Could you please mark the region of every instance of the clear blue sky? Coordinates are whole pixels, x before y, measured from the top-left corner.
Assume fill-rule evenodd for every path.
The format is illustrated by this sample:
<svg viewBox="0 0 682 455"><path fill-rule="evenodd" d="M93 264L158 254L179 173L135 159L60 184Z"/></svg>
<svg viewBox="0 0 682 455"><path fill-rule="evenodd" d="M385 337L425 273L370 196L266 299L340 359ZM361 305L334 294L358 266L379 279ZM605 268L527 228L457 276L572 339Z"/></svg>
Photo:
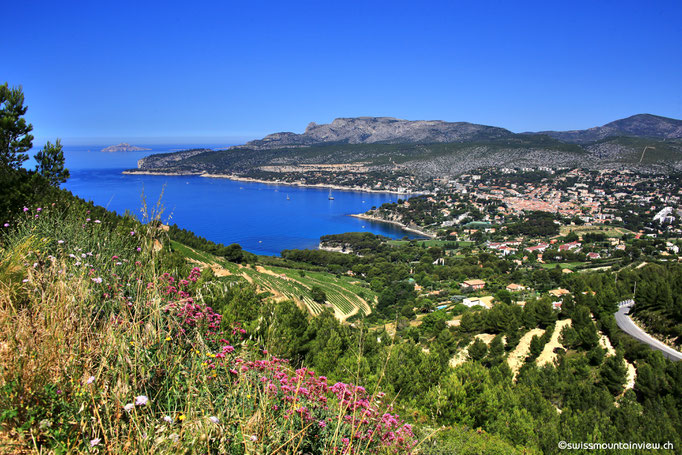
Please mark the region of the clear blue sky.
<svg viewBox="0 0 682 455"><path fill-rule="evenodd" d="M561 1L434 2L314 1L125 2L40 2L24 0L3 3L0 81L23 85L36 138L174 139L183 137L250 138L277 131L302 132L309 122L326 123L337 117L376 116L474 122L504 127L515 131L586 128L642 112L682 118L682 1Z"/></svg>

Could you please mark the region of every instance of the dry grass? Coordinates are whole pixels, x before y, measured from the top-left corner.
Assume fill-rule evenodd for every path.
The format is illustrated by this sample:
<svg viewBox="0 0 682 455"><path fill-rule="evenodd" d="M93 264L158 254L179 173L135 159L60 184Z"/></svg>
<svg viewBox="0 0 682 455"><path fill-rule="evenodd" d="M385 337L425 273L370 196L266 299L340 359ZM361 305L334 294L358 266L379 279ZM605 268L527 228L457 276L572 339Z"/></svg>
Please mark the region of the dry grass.
<svg viewBox="0 0 682 455"><path fill-rule="evenodd" d="M473 343L473 341L466 346L457 351L457 353L450 359L449 364L452 367L456 367L464 363L469 359L468 352L469 348ZM490 334L482 333L478 334L473 337L482 341L488 346L495 337L495 334Z"/></svg>

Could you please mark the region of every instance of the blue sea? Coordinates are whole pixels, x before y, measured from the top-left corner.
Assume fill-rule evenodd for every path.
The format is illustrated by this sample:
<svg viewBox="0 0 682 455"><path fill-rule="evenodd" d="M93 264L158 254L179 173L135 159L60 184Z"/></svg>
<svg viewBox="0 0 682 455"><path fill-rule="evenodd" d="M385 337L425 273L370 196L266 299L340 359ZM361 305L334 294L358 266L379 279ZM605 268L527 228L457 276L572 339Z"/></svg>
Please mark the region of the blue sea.
<svg viewBox="0 0 682 455"><path fill-rule="evenodd" d="M397 199L397 195L333 190L334 200L328 200L328 189L307 188L292 186L241 182L224 179L193 176L167 176L123 175L122 170L136 168L137 160L152 153L161 153L197 147L224 148L226 144L197 144L188 146L166 145L150 145L152 151L104 153L100 151L105 145L89 146L64 146L67 167L72 175L62 187L85 199L121 214L127 211L140 217L143 193L148 207L155 207L160 197L163 208L162 220L167 223L174 223L214 242L226 244L237 243L249 252L265 255L278 255L283 249L316 248L322 235L349 232L370 232L394 238L415 238L415 235L390 224L372 222L348 216Z"/></svg>

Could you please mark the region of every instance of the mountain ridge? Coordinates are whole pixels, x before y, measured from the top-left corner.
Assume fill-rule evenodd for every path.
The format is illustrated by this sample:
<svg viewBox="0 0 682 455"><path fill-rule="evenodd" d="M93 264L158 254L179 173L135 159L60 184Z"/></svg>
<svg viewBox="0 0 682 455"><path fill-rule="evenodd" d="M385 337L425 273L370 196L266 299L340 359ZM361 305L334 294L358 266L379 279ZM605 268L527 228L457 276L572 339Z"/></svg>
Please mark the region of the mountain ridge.
<svg viewBox="0 0 682 455"><path fill-rule="evenodd" d="M241 146L235 146L230 148L272 149L287 146L307 146L328 143L368 144L375 143L427 143L460 142L471 140L511 137L515 134L503 128L464 122L450 122L439 120L407 120L390 117L361 117L345 118L335 118L330 124L318 124L314 122L309 123L304 132L300 134L289 132L278 132L266 136L262 139L250 141Z"/></svg>
<svg viewBox="0 0 682 455"><path fill-rule="evenodd" d="M313 173L331 175L340 172L339 166L353 165L353 174L395 175L399 173L428 178L458 174L482 167L513 168L572 167L651 170L658 172L682 171L682 121L643 113L590 129L559 132L514 133L503 128L462 122L448 122L436 120L403 120L390 117L371 117L339 118L327 124L309 123L304 133L280 132L224 150L196 150L148 156L140 160L136 172L217 174L273 180L305 178Z"/></svg>
<svg viewBox="0 0 682 455"><path fill-rule="evenodd" d="M377 143L448 143L509 138L521 134L546 135L565 142L583 144L614 136L649 137L663 139L675 139L682 138L682 120L649 114L638 114L610 122L604 125L583 130L549 131L514 133L501 127L465 122L452 122L440 120L409 120L390 117L340 117L327 124L309 123L303 133L277 132L239 146L234 146L229 148L249 148L257 150L287 147L300 147L330 143L366 144Z"/></svg>
<svg viewBox="0 0 682 455"><path fill-rule="evenodd" d="M651 114L637 114L629 117L613 121L601 126L582 130L550 131L531 132L527 134L544 134L566 142L577 143L587 143L592 142L613 136L644 137L648 137L662 139L675 139L682 138L682 120L675 119Z"/></svg>

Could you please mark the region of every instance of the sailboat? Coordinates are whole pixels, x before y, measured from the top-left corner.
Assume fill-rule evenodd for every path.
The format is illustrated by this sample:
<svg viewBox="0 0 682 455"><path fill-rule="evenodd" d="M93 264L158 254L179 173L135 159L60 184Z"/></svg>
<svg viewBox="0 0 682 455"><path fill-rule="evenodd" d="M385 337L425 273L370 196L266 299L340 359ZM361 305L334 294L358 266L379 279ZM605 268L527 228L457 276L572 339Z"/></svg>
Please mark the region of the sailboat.
<svg viewBox="0 0 682 455"><path fill-rule="evenodd" d="M286 200L290 200L290 197L287 193Z"/></svg>
<svg viewBox="0 0 682 455"><path fill-rule="evenodd" d="M328 198L330 200L334 200L334 197L332 195L332 191L330 188Z"/></svg>

